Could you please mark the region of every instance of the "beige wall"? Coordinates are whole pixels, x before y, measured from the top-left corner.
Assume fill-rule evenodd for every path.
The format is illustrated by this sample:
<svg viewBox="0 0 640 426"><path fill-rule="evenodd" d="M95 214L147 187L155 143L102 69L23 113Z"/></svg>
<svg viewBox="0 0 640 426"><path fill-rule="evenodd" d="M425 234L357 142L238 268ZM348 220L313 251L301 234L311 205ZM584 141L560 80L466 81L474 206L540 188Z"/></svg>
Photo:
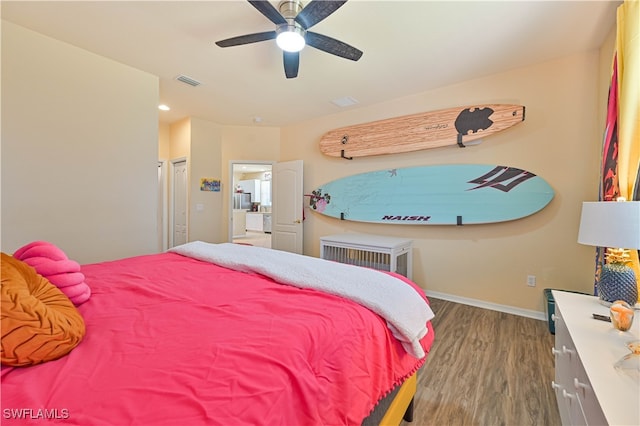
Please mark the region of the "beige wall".
<svg viewBox="0 0 640 426"><path fill-rule="evenodd" d="M217 243L228 241L229 218L228 211L230 203L231 189L229 162L233 160L274 162L278 160L280 141L280 129L271 127L225 126L195 118L186 118L171 125L169 135L170 159L186 158L189 178L188 209L188 241L198 240ZM221 192L200 191L200 178L218 178L221 182ZM167 221L170 229L172 221ZM164 143L160 138L159 143Z"/></svg>
<svg viewBox="0 0 640 426"><path fill-rule="evenodd" d="M158 146L158 160L166 160L170 158L170 154L171 144L170 146L171 134L170 125L166 123L160 123L158 130L158 139L159 137Z"/></svg>
<svg viewBox="0 0 640 426"><path fill-rule="evenodd" d="M190 187L189 220L189 241L198 240L216 243L226 241L226 234L222 225L223 209L223 199L222 192L200 191L200 178L207 178L222 179L222 126L217 124L196 118L191 118L191 153L189 161Z"/></svg>
<svg viewBox="0 0 640 426"><path fill-rule="evenodd" d="M336 220L307 211L304 228L305 236L304 253L319 255L319 237L333 233L360 232L410 238L414 240L414 281L429 291L540 312L544 311L543 288L562 288L590 292L592 288L593 250L576 242L582 200L597 199L598 162L602 132L599 120L599 53L594 51L478 79L364 108L356 109L287 127L282 130L281 160L304 159L306 193L333 179L367 171L421 165L467 163L508 165L529 170L545 179L555 189L555 197L545 209L530 217L506 223L457 227L449 226L376 225ZM512 103L526 105L526 120L517 126L487 138L482 144L461 149L456 147L434 149L411 153L354 159L350 161L322 156L317 143L324 132L343 126L413 113L457 106L484 103ZM527 275L537 276L537 287L526 286Z"/></svg>
<svg viewBox="0 0 640 426"><path fill-rule="evenodd" d="M169 135L170 135L169 158L172 160L183 158L188 158L190 154L191 123L190 118L185 118L170 125L170 130Z"/></svg>
<svg viewBox="0 0 640 426"><path fill-rule="evenodd" d="M229 235L230 219L228 214L232 189L232 183L230 180L230 175L229 162L237 160L251 162L273 162L278 161L280 154L280 141L281 133L280 128L273 127L259 126L252 127L248 126L223 126L222 133L223 137L222 154L222 178L223 182L222 189L223 202L222 225L224 228L224 234L223 241L227 241Z"/></svg>
<svg viewBox="0 0 640 426"><path fill-rule="evenodd" d="M158 116L158 81L157 77L9 23L2 20L2 250L10 254L21 246L35 240L47 240L60 246L69 257L83 263L112 259L157 251L156 208L157 202Z"/></svg>

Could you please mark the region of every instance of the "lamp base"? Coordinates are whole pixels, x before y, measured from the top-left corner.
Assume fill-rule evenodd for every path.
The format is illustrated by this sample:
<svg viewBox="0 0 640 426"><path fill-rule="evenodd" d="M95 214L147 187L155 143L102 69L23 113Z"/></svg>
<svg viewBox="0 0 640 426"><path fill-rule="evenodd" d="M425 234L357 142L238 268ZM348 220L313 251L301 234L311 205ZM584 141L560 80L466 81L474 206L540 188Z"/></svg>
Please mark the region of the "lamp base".
<svg viewBox="0 0 640 426"><path fill-rule="evenodd" d="M621 264L605 264L602 268L600 279L598 283L598 295L601 303L606 306L610 306L614 302L618 300L623 300L633 307L638 301L638 291L636 281L635 273L632 268Z"/></svg>

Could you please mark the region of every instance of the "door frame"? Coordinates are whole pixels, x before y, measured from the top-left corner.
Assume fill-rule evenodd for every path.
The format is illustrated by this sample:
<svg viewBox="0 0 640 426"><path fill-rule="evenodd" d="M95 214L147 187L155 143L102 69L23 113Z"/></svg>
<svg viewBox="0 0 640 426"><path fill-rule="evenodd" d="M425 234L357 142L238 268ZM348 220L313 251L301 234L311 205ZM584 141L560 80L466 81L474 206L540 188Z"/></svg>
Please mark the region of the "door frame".
<svg viewBox="0 0 640 426"><path fill-rule="evenodd" d="M174 232L175 222L174 218L175 204L175 182L173 178L176 164L184 162L187 169L187 183L186 206L187 211L186 220L186 232L188 237L189 227L189 184L190 180L189 173L189 166L187 157L181 157L170 160L169 169L170 182L169 189L169 198L170 202L169 211L169 220L170 226L168 234L169 247L174 247Z"/></svg>
<svg viewBox="0 0 640 426"><path fill-rule="evenodd" d="M160 228L158 237L159 249L160 252L165 252L168 248L168 172L167 174L168 167L168 160L164 159L160 159L158 162L158 166L160 170L159 195L158 205L159 213L159 228Z"/></svg>
<svg viewBox="0 0 640 426"><path fill-rule="evenodd" d="M267 165L272 167L277 161L257 160L229 160L228 185L229 189L229 193L227 196L228 210L227 208L228 222L228 231L227 242L233 242L233 198L234 190L233 186L234 170L234 165ZM272 207L274 202L272 197Z"/></svg>

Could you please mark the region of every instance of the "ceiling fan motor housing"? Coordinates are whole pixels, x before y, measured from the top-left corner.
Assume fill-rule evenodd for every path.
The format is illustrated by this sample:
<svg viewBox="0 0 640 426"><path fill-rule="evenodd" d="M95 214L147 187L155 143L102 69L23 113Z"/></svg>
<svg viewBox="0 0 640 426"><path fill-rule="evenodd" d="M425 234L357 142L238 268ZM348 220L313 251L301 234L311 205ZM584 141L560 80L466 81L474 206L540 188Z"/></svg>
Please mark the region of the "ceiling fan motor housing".
<svg viewBox="0 0 640 426"><path fill-rule="evenodd" d="M280 2L278 7L280 14L284 17L287 22L277 26L276 30L277 38L277 42L280 48L288 52L298 52L305 46L305 37L306 31L299 23L295 22L295 18L303 8L302 2L298 0L285 0Z"/></svg>
<svg viewBox="0 0 640 426"><path fill-rule="evenodd" d="M304 6L302 2L298 0L284 0L279 3L278 9L281 14L285 19L289 20L293 20L303 8Z"/></svg>

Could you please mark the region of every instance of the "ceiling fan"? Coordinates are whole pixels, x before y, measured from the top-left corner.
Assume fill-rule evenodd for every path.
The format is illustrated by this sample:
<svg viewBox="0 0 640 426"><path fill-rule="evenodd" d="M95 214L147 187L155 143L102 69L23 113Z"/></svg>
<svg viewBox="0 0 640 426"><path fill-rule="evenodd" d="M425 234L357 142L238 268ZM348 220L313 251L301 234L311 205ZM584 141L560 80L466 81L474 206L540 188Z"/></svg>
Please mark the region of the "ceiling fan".
<svg viewBox="0 0 640 426"><path fill-rule="evenodd" d="M298 76L299 62L299 52L306 45L340 57L356 61L362 56L363 52L345 43L335 39L309 30L314 25L325 19L343 5L348 0L340 1L313 0L304 6L301 0L285 0L280 2L277 9L267 0L248 0L250 4L276 25L275 31L269 31L238 36L215 42L220 47L229 47L275 39L278 45L283 51L283 59L286 78L294 78Z"/></svg>

